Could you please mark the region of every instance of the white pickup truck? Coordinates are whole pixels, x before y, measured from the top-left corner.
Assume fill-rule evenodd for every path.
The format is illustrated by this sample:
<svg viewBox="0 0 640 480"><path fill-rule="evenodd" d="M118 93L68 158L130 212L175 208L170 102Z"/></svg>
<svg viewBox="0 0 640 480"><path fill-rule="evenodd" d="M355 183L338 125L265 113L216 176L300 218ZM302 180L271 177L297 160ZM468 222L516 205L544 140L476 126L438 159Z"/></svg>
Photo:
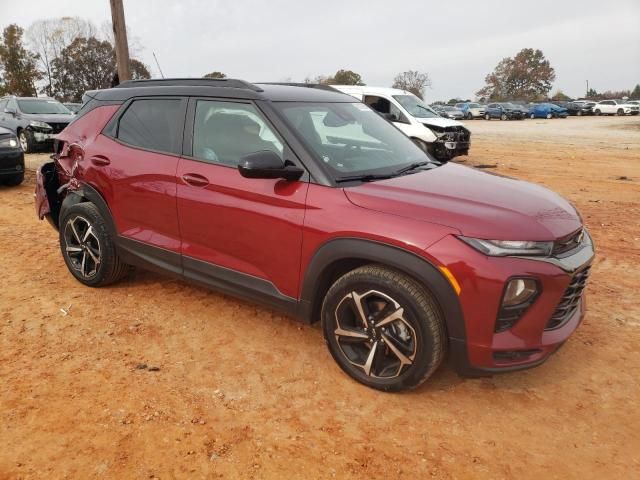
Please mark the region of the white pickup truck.
<svg viewBox="0 0 640 480"><path fill-rule="evenodd" d="M438 160L447 161L459 155L467 155L470 145L470 133L463 123L441 117L412 93L404 90L384 87L357 86L349 85L330 85L335 89L352 96L378 112L390 121L424 150L435 156Z"/></svg>
<svg viewBox="0 0 640 480"><path fill-rule="evenodd" d="M640 112L640 108L638 105L630 104L623 100L604 100L595 104L593 108L595 115L636 115Z"/></svg>

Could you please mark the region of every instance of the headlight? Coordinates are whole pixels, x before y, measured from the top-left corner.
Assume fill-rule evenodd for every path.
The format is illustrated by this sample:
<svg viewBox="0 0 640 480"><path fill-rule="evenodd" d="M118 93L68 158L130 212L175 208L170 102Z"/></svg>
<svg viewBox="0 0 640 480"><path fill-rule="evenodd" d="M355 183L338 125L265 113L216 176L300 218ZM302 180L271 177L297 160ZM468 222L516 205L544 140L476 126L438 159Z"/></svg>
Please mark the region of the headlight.
<svg viewBox="0 0 640 480"><path fill-rule="evenodd" d="M30 121L29 125L35 128L39 128L48 130L53 128L47 123L38 121Z"/></svg>
<svg viewBox="0 0 640 480"><path fill-rule="evenodd" d="M10 137L6 138L0 139L0 147L9 148L15 148L18 146L18 142L16 137Z"/></svg>
<svg viewBox="0 0 640 480"><path fill-rule="evenodd" d="M468 237L459 236L458 238L482 253L489 256L549 256L553 248L553 242L539 241L514 241L477 239Z"/></svg>

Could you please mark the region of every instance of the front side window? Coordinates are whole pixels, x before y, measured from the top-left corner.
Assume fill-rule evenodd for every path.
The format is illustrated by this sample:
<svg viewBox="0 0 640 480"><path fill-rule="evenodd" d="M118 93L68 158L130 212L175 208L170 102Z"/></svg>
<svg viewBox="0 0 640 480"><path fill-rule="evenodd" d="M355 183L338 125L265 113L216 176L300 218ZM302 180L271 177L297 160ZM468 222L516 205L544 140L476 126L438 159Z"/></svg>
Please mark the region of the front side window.
<svg viewBox="0 0 640 480"><path fill-rule="evenodd" d="M283 144L274 133L260 112L251 104L238 103L219 101L199 100L196 105L193 139L193 154L195 158L234 167L238 165L241 158L251 153L266 150L271 150L283 158Z"/></svg>
<svg viewBox="0 0 640 480"><path fill-rule="evenodd" d="M296 102L276 102L275 106L283 115L293 130L298 133L318 160L324 164L336 180L355 175L391 175L406 166L419 162L430 162L430 158L404 134L365 105L360 103L318 103Z"/></svg>
<svg viewBox="0 0 640 480"><path fill-rule="evenodd" d="M414 95L394 95L393 97L412 116L418 118L437 118L440 116L426 105L417 97Z"/></svg>
<svg viewBox="0 0 640 480"><path fill-rule="evenodd" d="M20 112L27 114L64 114L69 115L71 112L66 107L56 100L48 99L37 99L22 99L17 101Z"/></svg>
<svg viewBox="0 0 640 480"><path fill-rule="evenodd" d="M140 99L132 102L119 120L117 138L121 141L132 146L150 150L177 154L181 153L182 123L181 113L182 109L182 101L178 99Z"/></svg>

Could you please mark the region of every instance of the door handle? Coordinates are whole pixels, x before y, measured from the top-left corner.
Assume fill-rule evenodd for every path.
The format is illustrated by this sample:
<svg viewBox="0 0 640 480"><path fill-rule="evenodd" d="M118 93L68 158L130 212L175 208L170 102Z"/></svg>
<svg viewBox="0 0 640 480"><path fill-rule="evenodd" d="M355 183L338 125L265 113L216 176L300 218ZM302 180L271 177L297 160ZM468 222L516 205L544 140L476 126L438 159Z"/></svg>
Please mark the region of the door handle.
<svg viewBox="0 0 640 480"><path fill-rule="evenodd" d="M91 163L95 165L96 166L106 166L110 164L110 160L106 157L101 155L95 155L90 158Z"/></svg>
<svg viewBox="0 0 640 480"><path fill-rule="evenodd" d="M196 187L206 187L209 183L208 179L200 174L192 173L187 173L182 176L182 180L187 184Z"/></svg>

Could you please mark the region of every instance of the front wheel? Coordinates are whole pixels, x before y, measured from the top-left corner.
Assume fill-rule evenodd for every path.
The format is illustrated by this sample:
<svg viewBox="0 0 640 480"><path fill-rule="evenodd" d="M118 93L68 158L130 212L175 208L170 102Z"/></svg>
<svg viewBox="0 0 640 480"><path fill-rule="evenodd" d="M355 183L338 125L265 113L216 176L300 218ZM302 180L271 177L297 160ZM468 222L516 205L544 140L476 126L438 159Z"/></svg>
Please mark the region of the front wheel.
<svg viewBox="0 0 640 480"><path fill-rule="evenodd" d="M425 381L439 366L444 356L445 344L444 320L433 297L423 286L411 278L397 271L378 265L368 265L356 269L346 274L334 283L325 296L321 314L324 337L333 358L348 375L367 386L385 391L396 391L416 387Z"/></svg>
<svg viewBox="0 0 640 480"><path fill-rule="evenodd" d="M129 267L121 261L117 253L113 239L109 233L106 222L97 209L94 204L86 202L73 205L64 211L60 222L59 239L62 255L69 270L76 279L87 286L98 287L114 283L123 277L128 271Z"/></svg>
<svg viewBox="0 0 640 480"><path fill-rule="evenodd" d="M473 114L471 112L467 112L466 117L467 120L472 120L473 118Z"/></svg>
<svg viewBox="0 0 640 480"><path fill-rule="evenodd" d="M24 153L33 153L35 146L35 142L33 137L33 133L27 130L21 130L18 136L19 138L19 142Z"/></svg>
<svg viewBox="0 0 640 480"><path fill-rule="evenodd" d="M503 113L500 118L502 119L500 120L506 121L507 119L507 115Z"/></svg>
<svg viewBox="0 0 640 480"><path fill-rule="evenodd" d="M581 110L578 110L576 114L578 116L582 116L582 114L583 114Z"/></svg>
<svg viewBox="0 0 640 480"><path fill-rule="evenodd" d="M549 112L546 116L547 119L552 119L553 117L554 116L550 113Z"/></svg>
<svg viewBox="0 0 640 480"><path fill-rule="evenodd" d="M602 113L601 112L599 109L596 109L594 113L595 113L596 116L598 116Z"/></svg>
<svg viewBox="0 0 640 480"><path fill-rule="evenodd" d="M624 110L622 109L618 109L617 111L617 115L620 116L624 116Z"/></svg>

